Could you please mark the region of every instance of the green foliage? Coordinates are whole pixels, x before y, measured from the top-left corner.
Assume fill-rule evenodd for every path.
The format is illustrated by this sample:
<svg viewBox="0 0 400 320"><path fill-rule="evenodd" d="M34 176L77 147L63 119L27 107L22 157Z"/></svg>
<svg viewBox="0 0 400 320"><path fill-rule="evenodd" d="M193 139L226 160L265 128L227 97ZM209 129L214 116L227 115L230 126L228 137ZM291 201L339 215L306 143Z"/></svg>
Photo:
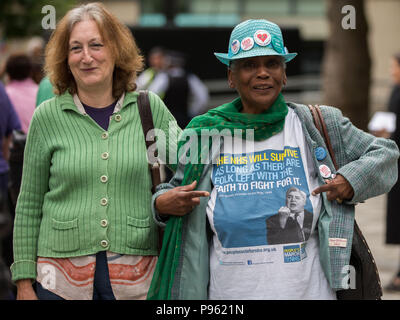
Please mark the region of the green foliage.
<svg viewBox="0 0 400 320"><path fill-rule="evenodd" d="M57 21L71 8L77 4L77 0L0 0L0 27L3 32L3 37L8 38L16 38L37 35L41 35L43 31L41 22L45 14L42 14L42 7L46 5L52 5L56 10L56 19Z"/></svg>

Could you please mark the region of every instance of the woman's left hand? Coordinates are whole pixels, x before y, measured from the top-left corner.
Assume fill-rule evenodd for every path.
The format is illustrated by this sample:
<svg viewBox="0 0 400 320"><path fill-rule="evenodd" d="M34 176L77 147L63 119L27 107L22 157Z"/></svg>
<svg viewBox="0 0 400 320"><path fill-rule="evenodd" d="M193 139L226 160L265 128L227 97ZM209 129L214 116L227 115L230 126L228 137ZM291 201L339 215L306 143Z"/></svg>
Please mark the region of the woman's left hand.
<svg viewBox="0 0 400 320"><path fill-rule="evenodd" d="M326 192L328 201L337 200L340 202L343 200L348 200L352 199L354 195L354 191L352 187L348 181L341 175L337 174L334 179L329 180L325 180L326 184L315 189L312 193L312 195L321 194L319 193Z"/></svg>

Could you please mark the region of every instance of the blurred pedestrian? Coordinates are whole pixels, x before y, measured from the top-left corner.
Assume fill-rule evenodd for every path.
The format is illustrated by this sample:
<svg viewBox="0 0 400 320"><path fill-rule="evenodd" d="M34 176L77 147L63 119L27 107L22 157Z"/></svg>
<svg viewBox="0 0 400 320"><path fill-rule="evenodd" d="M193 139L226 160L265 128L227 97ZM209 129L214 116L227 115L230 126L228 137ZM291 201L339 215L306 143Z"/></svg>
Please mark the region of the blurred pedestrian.
<svg viewBox="0 0 400 320"><path fill-rule="evenodd" d="M13 130L20 130L21 128L20 122L16 113L2 83L0 81L0 147L1 145L0 154L0 192L3 204L0 214L0 224L3 224L3 230L1 238L1 251L5 264L9 267L12 261L12 241L10 241L10 237L12 230L12 225L8 201L9 168L8 159L9 161L10 145Z"/></svg>
<svg viewBox="0 0 400 320"><path fill-rule="evenodd" d="M208 89L203 83L195 74L187 72L185 68L186 59L183 53L171 50L165 50L163 59L164 69L160 70L147 89L160 96L177 121L179 127L184 128L193 117L203 112L206 108L209 98ZM160 166L163 174L162 181L168 181L173 177L173 172L164 166Z"/></svg>
<svg viewBox="0 0 400 320"><path fill-rule="evenodd" d="M388 194L386 225L386 244L400 244L400 216L399 212L400 200L400 182L398 181ZM400 52L392 57L391 62L391 73L394 85L388 103L388 110L396 114L396 127L391 137L397 144L400 148ZM384 288L388 290L400 292L400 264L399 267L391 282Z"/></svg>
<svg viewBox="0 0 400 320"><path fill-rule="evenodd" d="M151 214L151 182L146 155L146 147L138 112L136 87L135 83L137 72L142 69L143 59L129 29L120 22L99 3L90 3L70 10L61 20L54 31L46 48L45 71L55 89L56 96L42 103L36 110L30 126L25 150L23 176L20 195L17 201L14 235L14 262L11 268L12 276L18 287L17 299L145 299L158 254L158 231ZM171 130L180 131L174 119L159 97L149 92L150 103L155 127L165 132L166 143L175 143L168 137ZM36 279L36 293L31 285ZM160 153L166 148L160 148Z"/></svg>
<svg viewBox="0 0 400 320"><path fill-rule="evenodd" d="M208 89L196 75L185 70L186 59L182 53L170 50L165 53L165 69L157 75L151 84L148 89L153 92L159 95L176 119L180 127L184 128L193 117L205 111L209 97Z"/></svg>
<svg viewBox="0 0 400 320"><path fill-rule="evenodd" d="M39 85L38 92L36 98L36 107L37 107L43 102L53 97L54 97L54 90L52 85L48 77L46 75L41 81Z"/></svg>
<svg viewBox="0 0 400 320"><path fill-rule="evenodd" d="M20 121L2 83L0 81L0 115L1 113L0 122L0 147L1 145L0 154L0 192L7 196L8 174L8 166L9 150L11 138L12 131L21 129Z"/></svg>
<svg viewBox="0 0 400 320"><path fill-rule="evenodd" d="M9 184L8 184L10 199L10 212L12 220L14 220L15 212L15 206L19 191L21 182L22 174L23 154L26 136L35 108L35 102L38 89L38 85L31 79L32 71L32 62L28 55L20 53L16 53L9 56L6 62L5 68L9 81L5 88L9 98L18 116L21 126L21 131L14 130L12 134L11 142L11 147L9 151ZM3 240L5 251L5 259L8 266L12 263L12 253L13 249L12 240L12 232Z"/></svg>
<svg viewBox="0 0 400 320"><path fill-rule="evenodd" d="M38 85L44 76L43 66L44 64L44 52L45 42L43 38L39 36L34 36L28 41L27 48L27 54L31 60L32 67L31 70L31 77L33 81Z"/></svg>
<svg viewBox="0 0 400 320"><path fill-rule="evenodd" d="M154 80L158 73L164 69L165 63L165 48L158 46L151 49L148 55L148 68L143 71L138 77L136 84L137 84L137 90L143 90L148 89L151 84Z"/></svg>
<svg viewBox="0 0 400 320"><path fill-rule="evenodd" d="M9 79L9 82L6 86L6 91L18 115L22 128L23 133L27 134L30 122L32 118L35 108L36 98L38 90L38 85L31 79L32 64L31 59L25 54L13 54L6 60L6 73Z"/></svg>

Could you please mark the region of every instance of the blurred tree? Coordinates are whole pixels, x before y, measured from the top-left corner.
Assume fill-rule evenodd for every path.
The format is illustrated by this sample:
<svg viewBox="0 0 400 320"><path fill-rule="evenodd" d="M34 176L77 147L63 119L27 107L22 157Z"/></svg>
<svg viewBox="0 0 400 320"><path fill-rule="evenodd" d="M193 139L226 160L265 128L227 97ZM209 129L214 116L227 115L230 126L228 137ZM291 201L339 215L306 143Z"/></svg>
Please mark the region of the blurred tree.
<svg viewBox="0 0 400 320"><path fill-rule="evenodd" d="M359 128L366 130L369 116L369 100L370 78L371 61L367 39L368 27L364 6L364 0L328 0L327 5L327 10L330 33L326 43L323 64L323 78L324 104L335 106L341 109L344 115L348 117Z"/></svg>
<svg viewBox="0 0 400 320"><path fill-rule="evenodd" d="M56 10L56 18L57 20L63 16L70 8L77 4L77 0L54 0L50 1L46 0L0 0L0 27L3 32L3 37L8 38L16 38L37 35L41 35L44 31L42 27L42 19L46 15L42 13L42 8L46 5L52 5Z"/></svg>

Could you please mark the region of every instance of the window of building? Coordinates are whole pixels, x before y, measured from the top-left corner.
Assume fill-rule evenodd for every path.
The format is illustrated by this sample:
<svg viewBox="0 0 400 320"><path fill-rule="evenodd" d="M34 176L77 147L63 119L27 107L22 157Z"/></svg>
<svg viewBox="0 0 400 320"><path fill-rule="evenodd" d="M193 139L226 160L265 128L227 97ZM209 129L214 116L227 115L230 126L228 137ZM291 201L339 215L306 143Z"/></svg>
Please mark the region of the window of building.
<svg viewBox="0 0 400 320"><path fill-rule="evenodd" d="M170 19L178 26L231 26L237 24L244 17L261 18L275 16L304 16L321 17L325 15L326 7L326 0L175 0L171 1L157 0L141 0L141 10L140 25L145 26L164 26Z"/></svg>

